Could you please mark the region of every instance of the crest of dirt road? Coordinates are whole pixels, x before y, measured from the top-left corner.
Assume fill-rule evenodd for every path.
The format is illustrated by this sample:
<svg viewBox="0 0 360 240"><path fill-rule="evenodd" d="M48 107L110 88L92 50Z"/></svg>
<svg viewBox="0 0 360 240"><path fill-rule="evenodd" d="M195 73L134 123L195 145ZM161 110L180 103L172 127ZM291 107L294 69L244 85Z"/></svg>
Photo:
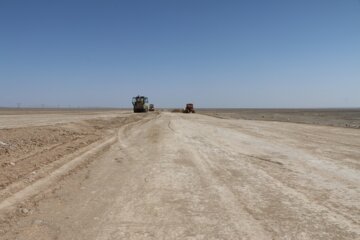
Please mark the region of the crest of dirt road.
<svg viewBox="0 0 360 240"><path fill-rule="evenodd" d="M47 188L67 174L76 168L89 161L95 156L105 150L112 144L117 141L117 134L120 129L137 122L142 121L147 121L146 115L121 113L114 116L103 118L93 118L85 120L77 121L76 120L65 123L50 124L42 126L34 126L7 128L0 129L0 197L0 211L5 211L13 209L20 202L28 198L37 194Z"/></svg>

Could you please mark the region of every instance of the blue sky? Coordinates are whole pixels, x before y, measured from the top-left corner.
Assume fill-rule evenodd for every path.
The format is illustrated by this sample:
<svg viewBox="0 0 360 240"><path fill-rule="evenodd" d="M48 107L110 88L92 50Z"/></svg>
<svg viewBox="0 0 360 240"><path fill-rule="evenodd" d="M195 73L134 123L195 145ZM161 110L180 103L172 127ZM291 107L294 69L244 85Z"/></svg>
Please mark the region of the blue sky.
<svg viewBox="0 0 360 240"><path fill-rule="evenodd" d="M193 102L200 107L360 107L360 0L277 0L219 1L208 0L120 1L69 0L56 1L0 0L0 106L15 106L20 103L24 106L76 106L131 107L131 96L139 94L147 95L152 103L160 107L182 107L187 102Z"/></svg>

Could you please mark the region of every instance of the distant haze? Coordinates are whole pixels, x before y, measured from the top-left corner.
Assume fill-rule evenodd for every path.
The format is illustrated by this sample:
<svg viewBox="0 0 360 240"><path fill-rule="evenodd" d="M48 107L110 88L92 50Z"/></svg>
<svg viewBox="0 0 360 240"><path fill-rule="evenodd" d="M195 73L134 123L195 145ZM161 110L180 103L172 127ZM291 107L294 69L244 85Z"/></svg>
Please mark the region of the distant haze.
<svg viewBox="0 0 360 240"><path fill-rule="evenodd" d="M131 98L137 94L146 95L157 107L183 107L185 103L192 102L198 107L243 107L261 108L360 107L360 4L358 0L250 1L175 0L151 1L97 1L93 0L35 1L1 0L0 5L0 106L47 107L131 107Z"/></svg>

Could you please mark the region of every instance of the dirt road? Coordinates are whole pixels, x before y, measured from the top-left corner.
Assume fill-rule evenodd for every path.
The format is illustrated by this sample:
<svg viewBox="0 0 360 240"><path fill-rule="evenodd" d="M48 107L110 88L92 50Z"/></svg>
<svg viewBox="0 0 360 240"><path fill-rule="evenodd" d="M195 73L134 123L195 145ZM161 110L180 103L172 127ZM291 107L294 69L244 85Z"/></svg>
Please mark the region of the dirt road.
<svg viewBox="0 0 360 240"><path fill-rule="evenodd" d="M222 119L197 114L191 115L163 112L158 114L146 114L135 121L129 121L116 128L116 141L55 183L48 191L44 191L18 205L23 207L14 214L5 213L1 215L2 227L0 239L96 239L100 240L111 239L338 239L360 239L360 130L289 123Z"/></svg>

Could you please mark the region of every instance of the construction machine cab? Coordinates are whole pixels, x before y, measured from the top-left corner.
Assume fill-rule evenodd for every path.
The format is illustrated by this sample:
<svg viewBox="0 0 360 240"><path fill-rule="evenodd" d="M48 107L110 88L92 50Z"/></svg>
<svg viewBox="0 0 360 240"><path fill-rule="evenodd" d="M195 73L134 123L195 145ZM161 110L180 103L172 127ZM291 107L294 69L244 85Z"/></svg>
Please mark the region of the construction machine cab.
<svg viewBox="0 0 360 240"><path fill-rule="evenodd" d="M154 104L150 104L149 107L149 111L155 111L155 109Z"/></svg>
<svg viewBox="0 0 360 240"><path fill-rule="evenodd" d="M137 96L132 98L132 103L134 106L138 103L145 104L143 103L148 103L148 98L143 96Z"/></svg>
<svg viewBox="0 0 360 240"><path fill-rule="evenodd" d="M188 103L183 111L185 113L195 113L194 107L192 103Z"/></svg>
<svg viewBox="0 0 360 240"><path fill-rule="evenodd" d="M134 108L134 112L147 112L148 110L148 99L147 97L138 95L138 96L132 98L132 103Z"/></svg>

